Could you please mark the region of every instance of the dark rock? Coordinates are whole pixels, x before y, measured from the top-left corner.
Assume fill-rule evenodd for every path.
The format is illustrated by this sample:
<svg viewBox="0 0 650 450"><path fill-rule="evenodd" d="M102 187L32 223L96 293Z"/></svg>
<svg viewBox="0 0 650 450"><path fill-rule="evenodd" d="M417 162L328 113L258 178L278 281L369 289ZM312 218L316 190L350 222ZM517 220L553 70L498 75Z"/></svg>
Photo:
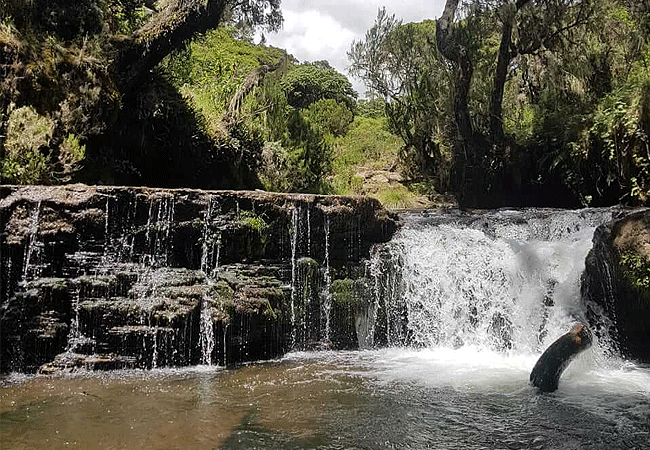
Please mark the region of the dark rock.
<svg viewBox="0 0 650 450"><path fill-rule="evenodd" d="M596 334L603 339L610 339L617 344L620 351L623 355L650 363L650 209L633 212L622 212L618 219L597 228L594 234L593 247L586 259L586 265L581 287L582 297L588 308L590 321Z"/></svg>
<svg viewBox="0 0 650 450"><path fill-rule="evenodd" d="M188 189L159 189L71 185L67 186L0 186L0 256L1 260L0 311L1 342L0 371L46 371L103 368L170 366L204 363L228 364L255 359L275 357L292 348L307 348L318 344L325 334L324 302L329 282L338 277L363 277L372 244L388 241L398 226L396 218L385 211L376 200L368 198L266 193L259 191L204 191Z"/></svg>
<svg viewBox="0 0 650 450"><path fill-rule="evenodd" d="M368 317L373 316L376 312L368 279L340 279L333 282L331 287L332 303L332 342L336 348L364 348L372 346L372 336L369 335L368 322L375 322Z"/></svg>

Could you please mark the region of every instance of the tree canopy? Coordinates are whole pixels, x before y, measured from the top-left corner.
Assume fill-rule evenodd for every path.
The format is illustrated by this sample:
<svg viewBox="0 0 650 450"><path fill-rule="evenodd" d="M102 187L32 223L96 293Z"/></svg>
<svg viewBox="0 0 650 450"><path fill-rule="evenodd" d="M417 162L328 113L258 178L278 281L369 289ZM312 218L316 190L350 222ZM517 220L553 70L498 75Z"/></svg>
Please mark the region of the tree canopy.
<svg viewBox="0 0 650 450"><path fill-rule="evenodd" d="M442 188L448 178L450 187L465 203L484 206L504 204L565 204L573 196L575 204L603 204L619 202L646 203L649 190L647 136L647 68L649 6L647 2L591 0L519 0L515 1L447 0L442 16L434 23L404 24L382 11L362 42L355 42L350 50L351 73L362 78L370 90L383 98L394 130L402 136L406 149L414 148L416 157L409 166Z"/></svg>
<svg viewBox="0 0 650 450"><path fill-rule="evenodd" d="M0 0L0 175L5 183L58 183L72 181L214 188L260 188L307 192L363 192L368 180L399 169L405 182L421 192L452 193L465 206L538 205L561 206L600 205L616 203L647 204L650 197L650 4L645 0L448 0L439 20L407 24L382 9L364 38L350 47L350 73L364 80L371 100L359 100L348 79L323 61L301 63L281 49L253 43L255 28L276 29L282 22L279 0L32 0ZM402 143L398 153L396 135Z"/></svg>
<svg viewBox="0 0 650 450"><path fill-rule="evenodd" d="M345 104L352 111L357 100L357 95L348 79L327 64L317 63L307 63L295 67L280 80L282 88L287 96L288 104L295 108L302 109L321 99L331 99Z"/></svg>
<svg viewBox="0 0 650 450"><path fill-rule="evenodd" d="M9 181L51 183L69 180L88 155L83 144L103 134L131 112L126 105L143 95L142 84L150 82L157 66L167 55L184 47L191 38L216 27L224 20L276 30L282 23L280 0L115 0L46 1L1 0L0 9L0 124L0 149L2 158L1 177ZM47 123L48 133L34 133L30 142L22 142L12 131L27 127L31 128ZM21 174L32 173L27 179Z"/></svg>

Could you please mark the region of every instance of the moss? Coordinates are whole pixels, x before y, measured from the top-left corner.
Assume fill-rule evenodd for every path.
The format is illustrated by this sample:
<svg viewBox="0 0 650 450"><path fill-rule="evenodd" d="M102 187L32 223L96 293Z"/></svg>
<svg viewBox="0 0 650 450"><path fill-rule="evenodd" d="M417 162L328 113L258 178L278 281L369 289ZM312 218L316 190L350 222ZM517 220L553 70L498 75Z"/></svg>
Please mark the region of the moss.
<svg viewBox="0 0 650 450"><path fill-rule="evenodd" d="M360 306L366 303L366 297L367 283L363 280L356 280L347 278L333 281L330 289L332 296L334 302L343 305Z"/></svg>
<svg viewBox="0 0 650 450"><path fill-rule="evenodd" d="M219 280L212 288L210 292L216 294L217 297L223 301L233 302L234 298L234 290L230 286L225 280Z"/></svg>
<svg viewBox="0 0 650 450"><path fill-rule="evenodd" d="M251 211L243 211L239 213L238 221L238 225L241 227L246 228L257 233L261 239L265 241L266 235L267 230L269 226L262 218Z"/></svg>
<svg viewBox="0 0 650 450"><path fill-rule="evenodd" d="M238 216L235 223L237 229L236 232L239 236L236 238L240 243L240 249L248 258L257 259L263 255L268 241L268 233L269 225L261 217L250 211L241 211Z"/></svg>
<svg viewBox="0 0 650 450"><path fill-rule="evenodd" d="M195 300L200 299L205 295L206 290L204 286L200 285L191 285L189 286L174 286L166 287L160 290L160 294L170 299L191 299Z"/></svg>

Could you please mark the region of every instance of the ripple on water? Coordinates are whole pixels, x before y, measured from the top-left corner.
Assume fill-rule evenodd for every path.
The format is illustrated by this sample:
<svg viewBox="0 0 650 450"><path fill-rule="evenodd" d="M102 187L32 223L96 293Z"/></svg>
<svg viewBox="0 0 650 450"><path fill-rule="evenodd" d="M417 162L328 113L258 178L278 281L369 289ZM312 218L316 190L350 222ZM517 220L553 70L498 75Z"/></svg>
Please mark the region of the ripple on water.
<svg viewBox="0 0 650 450"><path fill-rule="evenodd" d="M281 360L247 365L234 369L198 367L194 368L85 374L60 378L30 377L6 383L0 389L0 416L3 450L25 448L65 448L104 449L108 448L285 449L483 448L578 449L644 448L650 438L650 369L620 365L604 368L578 364L562 379L558 392L539 395L526 381L535 356L498 355L470 349L398 349L352 352L291 353Z"/></svg>

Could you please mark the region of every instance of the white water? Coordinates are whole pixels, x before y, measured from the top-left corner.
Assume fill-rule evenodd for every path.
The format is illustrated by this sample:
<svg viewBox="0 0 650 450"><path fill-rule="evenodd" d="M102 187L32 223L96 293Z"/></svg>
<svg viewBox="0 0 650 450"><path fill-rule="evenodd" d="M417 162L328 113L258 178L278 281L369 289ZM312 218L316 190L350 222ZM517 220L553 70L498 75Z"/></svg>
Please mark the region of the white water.
<svg viewBox="0 0 650 450"><path fill-rule="evenodd" d="M190 368L79 374L72 378L11 380L0 388L0 426L3 431L2 448L102 448L341 449L497 449L646 449L650 440L650 368L607 355L607 342L597 342L568 366L555 393L539 395L528 383L529 373L543 349L583 316L578 283L595 225L605 221L609 212L586 212L532 214L505 212L432 221L414 221L383 249L389 261L372 260L377 309L386 308L389 348L349 352L333 351L291 353L280 361L248 364L234 370L205 366ZM299 260L297 232L292 247L292 262ZM404 331L399 324L403 311L409 319ZM292 280L300 277L294 266Z"/></svg>
<svg viewBox="0 0 650 450"><path fill-rule="evenodd" d="M391 261L399 261L389 270L379 271L377 261L373 264L376 281L392 297L388 303L395 309L403 310L408 321L405 332L394 331L387 341L406 343L410 348L381 350L371 357L382 376L389 380L411 380L430 385L482 391L515 391L525 386L530 372L541 353L557 338L568 331L573 322L585 320L580 294L580 279L595 227L612 216L609 210L585 210L576 212L562 211L525 212L505 211L454 217L432 221L416 220L402 229L388 246ZM650 416L650 370L610 355L611 343L596 339L592 348L581 354L562 375L559 392L565 394L569 402L583 395L593 398L616 392L639 395L648 400L644 410ZM388 318L400 316L394 311L388 311Z"/></svg>
<svg viewBox="0 0 650 450"><path fill-rule="evenodd" d="M402 248L402 272L403 294L407 302L409 329L416 345L455 347L473 345L488 349L511 349L517 352L537 351L568 330L571 323L579 318L579 283L592 230L587 229L558 241L521 241L507 238L493 239L479 230L454 228L448 225L442 225L433 229L404 231L397 242Z"/></svg>
<svg viewBox="0 0 650 450"><path fill-rule="evenodd" d="M398 261L388 270L374 270L380 284L394 284L388 290L393 297L388 308L404 308L408 323L406 336L401 339L420 347L458 348L470 345L480 349L527 355L538 353L561 335L567 332L572 323L584 319L580 296L580 278L596 224L601 223L607 215L606 210L589 213L554 212L534 213L506 211L465 217L405 227L388 246L392 261Z"/></svg>

